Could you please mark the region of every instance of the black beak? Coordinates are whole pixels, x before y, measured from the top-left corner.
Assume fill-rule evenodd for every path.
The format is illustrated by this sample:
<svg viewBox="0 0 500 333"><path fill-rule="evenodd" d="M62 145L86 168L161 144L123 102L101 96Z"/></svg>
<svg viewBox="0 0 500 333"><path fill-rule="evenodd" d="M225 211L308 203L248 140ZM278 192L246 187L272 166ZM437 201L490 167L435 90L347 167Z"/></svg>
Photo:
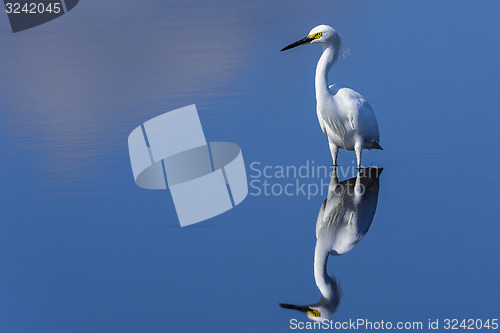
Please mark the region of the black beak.
<svg viewBox="0 0 500 333"><path fill-rule="evenodd" d="M281 303L279 304L281 308L297 310L305 313L306 312L312 309L308 305L302 306L294 305L292 304Z"/></svg>
<svg viewBox="0 0 500 333"><path fill-rule="evenodd" d="M314 38L306 37L289 45L283 48L281 51L284 51L298 46L301 45L308 43L313 40L314 40Z"/></svg>

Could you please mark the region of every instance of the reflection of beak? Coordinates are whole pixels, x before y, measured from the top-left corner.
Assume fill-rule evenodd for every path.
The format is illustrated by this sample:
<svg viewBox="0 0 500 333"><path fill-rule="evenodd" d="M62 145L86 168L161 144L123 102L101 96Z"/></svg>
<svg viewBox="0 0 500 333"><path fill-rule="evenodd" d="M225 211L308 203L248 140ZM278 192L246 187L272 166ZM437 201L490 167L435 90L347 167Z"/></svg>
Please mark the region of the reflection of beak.
<svg viewBox="0 0 500 333"><path fill-rule="evenodd" d="M279 304L281 308L290 309L301 311L301 312L306 313L311 310L310 306L307 305L303 306L294 305L292 304L281 303Z"/></svg>
<svg viewBox="0 0 500 333"><path fill-rule="evenodd" d="M314 40L314 38L306 37L289 45L283 48L281 51L284 51L298 46L301 45L305 44L313 40Z"/></svg>

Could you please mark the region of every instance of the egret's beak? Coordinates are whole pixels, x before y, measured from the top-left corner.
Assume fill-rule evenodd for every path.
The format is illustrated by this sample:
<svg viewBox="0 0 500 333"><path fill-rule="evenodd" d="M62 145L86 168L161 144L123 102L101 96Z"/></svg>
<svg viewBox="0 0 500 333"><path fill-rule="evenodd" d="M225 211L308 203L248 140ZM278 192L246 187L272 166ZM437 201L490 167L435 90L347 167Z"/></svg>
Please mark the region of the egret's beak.
<svg viewBox="0 0 500 333"><path fill-rule="evenodd" d="M281 51L284 51L298 46L301 45L308 43L315 39L315 38L306 37L289 45L283 48Z"/></svg>
<svg viewBox="0 0 500 333"><path fill-rule="evenodd" d="M311 310L310 306L307 305L301 306L291 304L281 303L279 304L281 308L290 309L301 311L301 312L306 313Z"/></svg>

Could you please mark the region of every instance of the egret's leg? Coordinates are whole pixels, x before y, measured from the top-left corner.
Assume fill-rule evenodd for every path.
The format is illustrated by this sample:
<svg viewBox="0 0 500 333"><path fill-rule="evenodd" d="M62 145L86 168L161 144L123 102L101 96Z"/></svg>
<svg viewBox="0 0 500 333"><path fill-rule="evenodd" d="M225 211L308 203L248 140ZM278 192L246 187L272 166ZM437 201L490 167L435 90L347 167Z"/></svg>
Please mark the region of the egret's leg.
<svg viewBox="0 0 500 333"><path fill-rule="evenodd" d="M338 181L337 168L335 165L332 173L332 177L329 186L328 194L328 198L330 197L332 193L335 194L342 193L342 187L339 183ZM339 192L336 190L340 190Z"/></svg>
<svg viewBox="0 0 500 333"><path fill-rule="evenodd" d="M361 165L362 149L363 143L362 141L358 141L355 145L355 149L357 161L357 168L360 169L361 169Z"/></svg>
<svg viewBox="0 0 500 333"><path fill-rule="evenodd" d="M361 173L359 168L357 174L357 175L355 183L354 192L354 197L353 197L355 205L357 205L361 202L365 192L365 188L363 184L361 182Z"/></svg>
<svg viewBox="0 0 500 333"><path fill-rule="evenodd" d="M333 162L333 166L336 167L337 165L337 164L338 146L333 143L331 139L329 139L329 146L331 153Z"/></svg>

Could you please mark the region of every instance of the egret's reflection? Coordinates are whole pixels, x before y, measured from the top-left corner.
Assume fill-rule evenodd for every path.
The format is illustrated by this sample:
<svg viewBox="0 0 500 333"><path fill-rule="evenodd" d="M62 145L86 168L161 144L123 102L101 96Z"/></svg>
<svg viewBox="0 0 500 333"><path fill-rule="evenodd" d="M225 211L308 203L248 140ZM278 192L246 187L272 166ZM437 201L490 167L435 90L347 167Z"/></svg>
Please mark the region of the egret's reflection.
<svg viewBox="0 0 500 333"><path fill-rule="evenodd" d="M337 309L342 294L340 286L333 275L329 276L327 272L327 261L329 255L341 255L351 250L364 236L368 232L376 210L379 191L379 177L383 168L368 168L358 172L357 176L339 183L336 172L332 176L327 197L324 201L320 209L316 225L316 243L314 259L314 275L316 284L322 295L319 301L313 304L300 306L291 304L279 304L283 308L298 310L305 313L311 320L320 321L330 318Z"/></svg>

